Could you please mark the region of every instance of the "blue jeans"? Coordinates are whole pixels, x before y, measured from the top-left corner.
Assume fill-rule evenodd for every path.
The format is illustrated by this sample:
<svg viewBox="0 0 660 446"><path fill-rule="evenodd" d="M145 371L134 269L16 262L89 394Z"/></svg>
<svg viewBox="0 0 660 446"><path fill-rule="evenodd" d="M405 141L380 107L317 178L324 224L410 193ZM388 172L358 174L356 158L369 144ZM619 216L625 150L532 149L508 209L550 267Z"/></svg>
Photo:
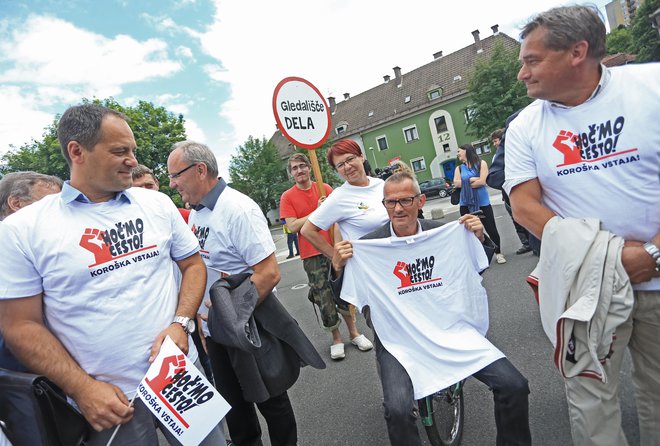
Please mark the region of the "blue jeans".
<svg viewBox="0 0 660 446"><path fill-rule="evenodd" d="M289 252L289 256L291 257L295 256L294 255L293 247L295 243L296 252L296 255L299 255L299 252L298 237L297 233L287 233L287 244Z"/></svg>
<svg viewBox="0 0 660 446"><path fill-rule="evenodd" d="M505 358L501 358L472 375L477 379L487 385L493 392L495 420L497 431L496 445L531 445L531 436L529 425L528 402L529 389L527 381L517 369ZM374 341L379 374L383 390L384 402L384 414L391 446L422 446L417 426L417 404L414 398L413 387L409 375L397 359L384 348L374 330Z"/></svg>

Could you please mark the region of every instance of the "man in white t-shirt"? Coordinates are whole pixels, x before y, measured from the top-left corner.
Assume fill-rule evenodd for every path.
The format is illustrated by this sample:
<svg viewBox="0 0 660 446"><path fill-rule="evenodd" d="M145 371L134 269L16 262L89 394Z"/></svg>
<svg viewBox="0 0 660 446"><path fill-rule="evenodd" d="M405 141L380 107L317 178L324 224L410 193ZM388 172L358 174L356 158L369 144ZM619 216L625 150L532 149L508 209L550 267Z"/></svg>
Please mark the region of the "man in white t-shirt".
<svg viewBox="0 0 660 446"><path fill-rule="evenodd" d="M547 222L555 216L563 218L598 218L602 228L625 239L621 260L635 291L635 303L631 317L617 329L611 355L605 365L608 383L586 377L576 377L565 380L573 440L578 445L626 445L627 441L621 428L621 416L618 399L620 367L626 345L632 354L641 444L660 444L660 263L660 128L657 122L660 111L660 63L631 65L609 69L599 63L605 53L605 27L596 10L589 7L572 6L555 8L540 14L523 28L520 58L523 64L517 77L526 84L528 95L538 99L523 110L511 124L506 135L506 181L504 187L510 197L515 219L540 239Z"/></svg>
<svg viewBox="0 0 660 446"><path fill-rule="evenodd" d="M520 373L484 336L488 326L487 298L479 273L489 265L484 246L492 257L495 245L484 236L484 229L479 217L469 214L460 218L458 224L441 228L442 223L416 218L425 201L417 182L411 174L403 172L392 175L385 181L383 205L387 210L390 220L387 224L356 241L345 240L336 244L333 259L333 272L340 276L332 282L336 295L341 289L341 298L362 308L367 314L367 321L374 330L374 340L379 373L383 389L385 416L390 441L393 446L416 446L422 444L417 428L415 400L442 389L471 375L485 383L493 392L497 437L496 444L517 445L531 445L528 417L528 382ZM451 231L443 238L430 241L424 239L445 230ZM409 258L413 249L416 256L423 251L423 258ZM380 265L382 258L388 258L385 265ZM353 263L343 271L350 258ZM476 235L466 232L459 224Z"/></svg>
<svg viewBox="0 0 660 446"><path fill-rule="evenodd" d="M0 245L4 248L0 260L0 329L13 353L31 370L52 380L70 397L93 428L88 444L105 445L118 425L122 425L115 438L118 445L158 445L155 418L139 398L132 405L128 403L167 335L187 354L192 322L202 297L206 273L197 242L166 195L137 188L132 189L131 169L137 165L135 140L123 114L96 104L85 104L69 108L59 120L58 136L63 154L71 170L71 180L64 184L62 193L48 196L5 219L0 227ZM216 427L203 444L215 444L225 438ZM180 289L174 278L174 263L179 266L182 276ZM162 428L164 434L172 444L178 444L172 434ZM188 357L196 362L196 353L192 347Z"/></svg>
<svg viewBox="0 0 660 446"><path fill-rule="evenodd" d="M167 162L171 187L179 192L184 202L190 203L193 208L189 218L189 225L199 241L201 253L209 272L209 285L222 277L243 273L250 273L252 282L258 294L257 307L269 299L277 299L271 294L280 279L280 272L275 255L275 245L263 214L257 204L247 196L228 186L224 180L218 177L217 159L206 145L191 141L184 141L174 145ZM297 444L297 428L294 413L286 390L277 394L259 395L259 399L249 400L246 394L251 395L250 382L254 382L257 378L245 375L244 370L234 369L231 349L213 340L204 322L203 327L216 387L232 407L226 416L227 424L232 441L238 445L252 445L261 444L261 429L253 400L268 423L270 440L273 446L288 446Z"/></svg>

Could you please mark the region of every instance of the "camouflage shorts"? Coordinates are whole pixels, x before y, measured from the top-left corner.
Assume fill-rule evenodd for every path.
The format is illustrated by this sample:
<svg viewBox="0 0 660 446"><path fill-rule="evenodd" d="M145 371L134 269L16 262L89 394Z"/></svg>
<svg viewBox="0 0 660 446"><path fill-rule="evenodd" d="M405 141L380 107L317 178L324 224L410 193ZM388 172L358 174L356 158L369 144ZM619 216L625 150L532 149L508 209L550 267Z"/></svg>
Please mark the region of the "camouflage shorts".
<svg viewBox="0 0 660 446"><path fill-rule="evenodd" d="M303 259L303 266L307 274L309 282L309 288L308 299L319 308L324 329L331 331L337 328L340 324L338 312L344 315L351 315L348 306L338 305L335 301L328 280L328 274L330 266L330 262L323 254Z"/></svg>

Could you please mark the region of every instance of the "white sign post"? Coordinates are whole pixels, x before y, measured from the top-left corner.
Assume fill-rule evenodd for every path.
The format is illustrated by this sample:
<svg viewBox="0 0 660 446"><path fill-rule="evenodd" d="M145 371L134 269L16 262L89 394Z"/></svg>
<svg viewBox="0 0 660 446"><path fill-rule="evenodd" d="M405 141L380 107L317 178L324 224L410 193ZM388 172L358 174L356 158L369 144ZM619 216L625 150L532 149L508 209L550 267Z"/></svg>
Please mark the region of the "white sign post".
<svg viewBox="0 0 660 446"><path fill-rule="evenodd" d="M297 146L308 150L313 171L320 195L325 197L325 189L315 149L321 146L327 139L330 132L331 116L329 108L325 99L317 88L308 81L299 77L287 77L278 83L273 93L273 110L278 127L287 140Z"/></svg>

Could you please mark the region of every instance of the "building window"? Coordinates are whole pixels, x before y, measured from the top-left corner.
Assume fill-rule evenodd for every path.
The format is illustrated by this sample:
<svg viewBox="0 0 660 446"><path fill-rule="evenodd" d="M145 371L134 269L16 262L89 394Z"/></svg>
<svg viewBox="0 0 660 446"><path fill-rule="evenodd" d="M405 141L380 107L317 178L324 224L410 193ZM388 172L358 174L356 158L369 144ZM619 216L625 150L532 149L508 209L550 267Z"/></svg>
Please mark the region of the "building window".
<svg viewBox="0 0 660 446"><path fill-rule="evenodd" d="M336 130L337 135L340 135L346 132L347 128L347 125L341 125L337 127Z"/></svg>
<svg viewBox="0 0 660 446"><path fill-rule="evenodd" d="M404 135L404 137L407 143L409 143L415 140L418 140L419 138L416 126L411 126L403 129Z"/></svg>
<svg viewBox="0 0 660 446"><path fill-rule="evenodd" d="M376 138L377 143L379 150L379 151L383 151L389 149L387 141L386 136L381 136Z"/></svg>
<svg viewBox="0 0 660 446"><path fill-rule="evenodd" d="M475 114L475 109L469 107L464 110L465 123L466 122L467 123L471 122Z"/></svg>
<svg viewBox="0 0 660 446"><path fill-rule="evenodd" d="M373 110L368 113L368 117L369 117L373 116L374 112Z"/></svg>
<svg viewBox="0 0 660 446"><path fill-rule="evenodd" d="M450 152L451 148L450 150L450 145L448 144L444 144L443 147L443 151L446 153Z"/></svg>
<svg viewBox="0 0 660 446"><path fill-rule="evenodd" d="M411 159L410 162L412 168L414 172L418 172L426 170L426 166L424 157L420 157L420 158Z"/></svg>
<svg viewBox="0 0 660 446"><path fill-rule="evenodd" d="M437 89L430 91L428 94L429 100L432 100L440 98L442 94L442 89Z"/></svg>
<svg viewBox="0 0 660 446"><path fill-rule="evenodd" d="M476 153L480 155L485 154L487 154L491 152L491 150L488 139L476 142L472 143L472 144L475 149Z"/></svg>
<svg viewBox="0 0 660 446"><path fill-rule="evenodd" d="M411 100L411 96L406 96L404 100L405 103L409 103Z"/></svg>
<svg viewBox="0 0 660 446"><path fill-rule="evenodd" d="M445 116L441 116L434 119L436 128L436 132L439 134L444 133L448 131L448 129Z"/></svg>

